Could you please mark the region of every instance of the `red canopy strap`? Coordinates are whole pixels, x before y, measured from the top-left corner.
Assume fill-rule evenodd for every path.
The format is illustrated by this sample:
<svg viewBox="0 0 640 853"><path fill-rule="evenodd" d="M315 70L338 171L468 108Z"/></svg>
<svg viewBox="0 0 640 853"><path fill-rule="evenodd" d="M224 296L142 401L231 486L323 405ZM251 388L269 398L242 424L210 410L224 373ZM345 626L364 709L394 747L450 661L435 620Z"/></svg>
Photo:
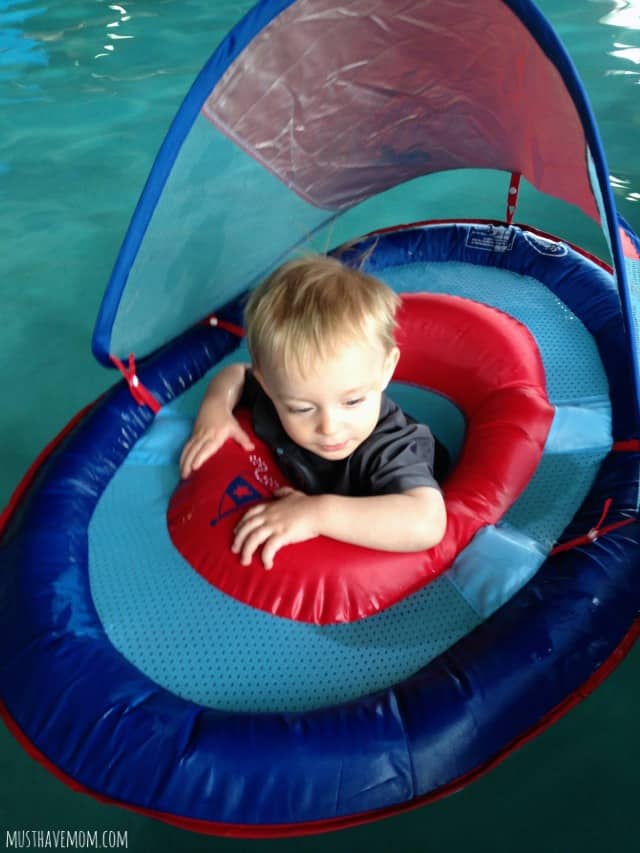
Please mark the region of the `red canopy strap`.
<svg viewBox="0 0 640 853"><path fill-rule="evenodd" d="M110 359L122 374L128 385L134 400L140 405L146 405L156 415L162 406L146 387L142 385L136 373L135 358L133 353L130 353L127 367L114 355L110 355Z"/></svg>
<svg viewBox="0 0 640 853"><path fill-rule="evenodd" d="M578 546L587 544L594 542L602 536L612 531L627 525L636 521L636 517L631 517L623 519L605 526L603 524L608 514L613 502L612 498L607 498L604 504L602 513L597 523L585 534L555 546L550 553L553 555L570 550Z"/></svg>
<svg viewBox="0 0 640 853"><path fill-rule="evenodd" d="M219 318L215 315L209 315L203 322L209 326L216 327L235 335L241 338L245 336L245 331L242 327Z"/></svg>
<svg viewBox="0 0 640 853"><path fill-rule="evenodd" d="M506 224L511 226L517 206L521 175L520 173L512 172L508 192L506 214Z"/></svg>

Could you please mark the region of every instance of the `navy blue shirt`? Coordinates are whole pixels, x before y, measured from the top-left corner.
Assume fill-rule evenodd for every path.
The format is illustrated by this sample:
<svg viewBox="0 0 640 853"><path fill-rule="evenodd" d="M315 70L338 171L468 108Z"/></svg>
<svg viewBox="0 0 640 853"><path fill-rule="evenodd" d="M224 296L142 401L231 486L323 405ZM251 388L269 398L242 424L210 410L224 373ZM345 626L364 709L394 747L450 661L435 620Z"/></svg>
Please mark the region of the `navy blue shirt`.
<svg viewBox="0 0 640 853"><path fill-rule="evenodd" d="M371 435L346 458L341 460L327 460L295 444L289 437L282 426L274 406L251 372L247 369L243 391L239 404L251 410L253 428L257 436L266 443L275 455L280 468L294 486L307 494L334 494L348 496L366 496L401 493L417 487L440 488L433 472L436 443L429 427L413 421L390 398L383 394L379 419Z"/></svg>

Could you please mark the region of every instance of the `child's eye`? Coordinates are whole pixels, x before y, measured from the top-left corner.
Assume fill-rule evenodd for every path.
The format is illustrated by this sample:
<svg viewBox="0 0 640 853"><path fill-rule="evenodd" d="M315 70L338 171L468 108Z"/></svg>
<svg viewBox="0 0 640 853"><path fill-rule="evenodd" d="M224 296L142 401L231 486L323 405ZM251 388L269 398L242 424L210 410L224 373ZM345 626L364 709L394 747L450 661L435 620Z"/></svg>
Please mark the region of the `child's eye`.
<svg viewBox="0 0 640 853"><path fill-rule="evenodd" d="M357 397L359 398L354 398L347 401L346 402L346 406L352 407L358 405L364 401L364 397Z"/></svg>
<svg viewBox="0 0 640 853"><path fill-rule="evenodd" d="M310 412L313 409L310 407L294 407L288 406L286 411L290 414L302 414Z"/></svg>

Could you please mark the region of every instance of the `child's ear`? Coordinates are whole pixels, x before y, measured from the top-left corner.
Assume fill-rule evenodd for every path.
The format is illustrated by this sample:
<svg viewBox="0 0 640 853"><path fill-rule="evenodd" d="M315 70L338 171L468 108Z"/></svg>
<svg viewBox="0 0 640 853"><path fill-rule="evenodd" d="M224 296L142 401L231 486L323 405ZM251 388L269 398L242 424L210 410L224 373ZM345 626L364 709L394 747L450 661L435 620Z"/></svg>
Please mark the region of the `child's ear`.
<svg viewBox="0 0 640 853"><path fill-rule="evenodd" d="M386 357L383 369L384 387L385 389L392 378L400 356L400 349L395 345L389 352Z"/></svg>

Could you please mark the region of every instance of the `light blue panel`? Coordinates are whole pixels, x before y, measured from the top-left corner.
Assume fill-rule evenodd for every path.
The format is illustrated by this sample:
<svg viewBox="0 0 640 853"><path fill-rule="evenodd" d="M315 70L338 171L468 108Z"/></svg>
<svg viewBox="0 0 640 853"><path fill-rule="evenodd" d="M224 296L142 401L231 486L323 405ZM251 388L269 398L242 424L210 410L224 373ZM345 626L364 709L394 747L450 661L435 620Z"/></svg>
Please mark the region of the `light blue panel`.
<svg viewBox="0 0 640 853"><path fill-rule="evenodd" d="M592 408L571 406L557 408L545 448L545 453L577 453L600 452L609 453L613 442L612 434L610 406L598 399Z"/></svg>
<svg viewBox="0 0 640 853"><path fill-rule="evenodd" d="M508 525L490 526L480 530L466 549L459 554L447 575L470 605L483 620L487 618L506 602L534 576L546 558L547 550L541 545Z"/></svg>

